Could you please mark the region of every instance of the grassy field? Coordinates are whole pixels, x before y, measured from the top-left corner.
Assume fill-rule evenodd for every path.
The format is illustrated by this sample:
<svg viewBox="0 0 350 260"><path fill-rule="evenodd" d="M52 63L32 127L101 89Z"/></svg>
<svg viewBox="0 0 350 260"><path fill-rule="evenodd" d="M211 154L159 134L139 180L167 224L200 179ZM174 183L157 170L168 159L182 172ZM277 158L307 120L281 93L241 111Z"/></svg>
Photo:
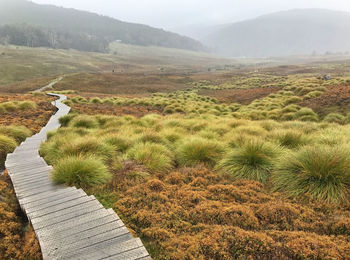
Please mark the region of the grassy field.
<svg viewBox="0 0 350 260"><path fill-rule="evenodd" d="M58 91L71 89L67 103L72 107L72 113L61 119L62 128L48 135L49 141L41 146L41 153L47 162L54 166L53 181L84 188L89 194L93 194L107 207L113 207L130 229L140 236L154 259L346 259L350 252L349 240L350 230L350 139L348 133L350 129L350 109L348 105L349 75L345 71L348 63L327 64L322 64L239 70L229 72L199 73L186 75L160 74L143 75L83 74L74 75L56 86ZM323 73L332 74L332 80L322 80Z"/></svg>
<svg viewBox="0 0 350 260"><path fill-rule="evenodd" d="M123 220L131 231L141 238L154 259L346 259L350 254L350 136L350 84L349 61L309 60L310 64L293 64L271 67L276 61L236 61L231 63L202 54L149 47L145 48L114 44L109 54L83 53L72 51L6 48L0 59L0 64L5 64L0 88L4 92L27 92L45 84L61 74L66 74L64 79L51 90L68 95L66 103L72 107L71 114L60 119L63 128L48 134L48 141L41 146L40 152L48 163L55 167L51 177L55 182L83 188L87 193L95 195L106 207L112 207ZM53 112L49 98L41 94L6 94L0 96L0 155L4 158L23 138L39 130ZM28 68L27 76L20 74L19 54L25 55ZM5 253L20 258L17 252L0 248ZM22 254L24 258L37 254L36 250ZM330 80L321 79L324 74L332 75ZM7 195L10 188L3 184ZM13 241L11 230L8 241ZM39 67L46 63L47 68Z"/></svg>
<svg viewBox="0 0 350 260"><path fill-rule="evenodd" d="M178 70L182 72L207 69L207 66L213 66L227 62L232 64L232 61L228 61L211 56L207 54L185 51L153 47L142 47L130 46L122 44L114 44L111 48L111 53L89 53L72 50L57 50L41 48L30 48L14 46L0 46L0 91L5 92L15 88L19 91L27 90L29 87L16 87L17 83L21 85L40 83L36 88L46 84L51 80L59 75L76 73L77 72L113 72L137 72L167 70L175 71Z"/></svg>

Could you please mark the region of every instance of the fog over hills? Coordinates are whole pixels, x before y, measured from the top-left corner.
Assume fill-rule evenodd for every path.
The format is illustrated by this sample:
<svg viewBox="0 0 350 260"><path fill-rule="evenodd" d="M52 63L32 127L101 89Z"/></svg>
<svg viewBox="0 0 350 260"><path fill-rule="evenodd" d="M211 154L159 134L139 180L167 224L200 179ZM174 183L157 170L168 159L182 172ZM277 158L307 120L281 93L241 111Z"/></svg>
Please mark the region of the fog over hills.
<svg viewBox="0 0 350 260"><path fill-rule="evenodd" d="M179 31L188 36L182 36L178 34L140 24L124 22L113 18L84 11L48 5L36 4L26 0L0 0L0 44L11 44L32 47L47 47L65 49L71 48L86 51L106 52L110 43L117 40L129 44L145 46L155 46L200 51L209 49L214 53L227 57L262 57L318 54L344 52L350 51L350 13L320 9L298 9L268 14L257 18L229 24L217 25L208 23L204 25L184 27Z"/></svg>
<svg viewBox="0 0 350 260"><path fill-rule="evenodd" d="M150 45L191 50L202 50L203 46L198 41L173 33L151 27L146 25L123 22L119 20L105 16L98 15L93 13L48 5L41 5L25 0L0 0L0 43L5 43L35 47L43 46L57 48L73 48L88 51L104 51L110 42L117 40L130 44L146 46Z"/></svg>
<svg viewBox="0 0 350 260"><path fill-rule="evenodd" d="M297 9L295 10L285 11L262 16L255 19L249 20L228 25L222 27L203 38L202 42L210 46L216 52L224 56L239 57L264 57L268 56L307 55L314 53L323 54L327 52L346 52L350 51L350 13L345 12L317 9Z"/></svg>

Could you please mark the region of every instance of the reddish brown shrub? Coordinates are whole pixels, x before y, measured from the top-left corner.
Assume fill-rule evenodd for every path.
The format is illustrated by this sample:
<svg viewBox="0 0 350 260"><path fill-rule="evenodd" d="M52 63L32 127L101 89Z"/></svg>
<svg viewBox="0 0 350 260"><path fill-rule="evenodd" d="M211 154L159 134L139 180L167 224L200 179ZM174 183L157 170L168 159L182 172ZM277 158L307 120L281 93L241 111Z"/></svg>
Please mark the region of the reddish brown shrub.
<svg viewBox="0 0 350 260"><path fill-rule="evenodd" d="M0 176L0 236L1 240L0 247L0 259L41 259L40 247L31 228L28 231L24 232L25 225L28 225L20 215L20 209L18 203L8 176Z"/></svg>
<svg viewBox="0 0 350 260"><path fill-rule="evenodd" d="M113 205L115 209L131 229L142 238L152 255L156 259L345 259L349 254L350 247L348 235L349 231L349 207L345 205L336 209L326 204L317 203L308 198L301 202L287 199L281 201L281 194L268 192L261 183L250 181L240 181L228 183L226 179L204 168L186 168L139 183L121 182L118 187L118 193L121 199Z"/></svg>

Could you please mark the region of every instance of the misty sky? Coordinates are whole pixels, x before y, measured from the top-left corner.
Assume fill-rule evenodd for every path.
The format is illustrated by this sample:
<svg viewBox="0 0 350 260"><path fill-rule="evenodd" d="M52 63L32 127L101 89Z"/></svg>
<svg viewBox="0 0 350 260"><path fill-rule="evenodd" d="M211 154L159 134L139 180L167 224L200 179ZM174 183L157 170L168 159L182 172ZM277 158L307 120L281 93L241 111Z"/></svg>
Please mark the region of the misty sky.
<svg viewBox="0 0 350 260"><path fill-rule="evenodd" d="M299 8L322 8L345 11L350 11L350 0L31 0L37 3L44 3L90 11L114 17L121 20L146 24L167 29L179 28L188 25L204 24L205 25L212 25L228 23L255 17L260 15L278 11Z"/></svg>

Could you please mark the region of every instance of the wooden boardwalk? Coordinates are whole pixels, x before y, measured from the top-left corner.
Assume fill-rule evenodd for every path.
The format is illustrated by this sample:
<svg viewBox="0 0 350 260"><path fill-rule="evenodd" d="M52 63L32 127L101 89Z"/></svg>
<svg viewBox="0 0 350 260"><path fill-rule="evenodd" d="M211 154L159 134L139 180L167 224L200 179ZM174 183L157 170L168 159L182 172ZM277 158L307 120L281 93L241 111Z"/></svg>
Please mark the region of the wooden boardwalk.
<svg viewBox="0 0 350 260"><path fill-rule="evenodd" d="M111 209L106 209L92 196L88 196L83 190L69 187L54 185L49 177L52 168L39 155L38 151L41 143L46 141L46 132L60 128L58 118L69 113L71 108L60 102L66 98L62 95L51 94L60 98L52 103L59 109L39 133L25 140L13 153L8 155L5 163L13 184L20 205L32 224L40 244L44 260L49 259L80 259L84 260L93 259L118 259L122 260L133 259L151 259L140 239L133 237L115 212Z"/></svg>

